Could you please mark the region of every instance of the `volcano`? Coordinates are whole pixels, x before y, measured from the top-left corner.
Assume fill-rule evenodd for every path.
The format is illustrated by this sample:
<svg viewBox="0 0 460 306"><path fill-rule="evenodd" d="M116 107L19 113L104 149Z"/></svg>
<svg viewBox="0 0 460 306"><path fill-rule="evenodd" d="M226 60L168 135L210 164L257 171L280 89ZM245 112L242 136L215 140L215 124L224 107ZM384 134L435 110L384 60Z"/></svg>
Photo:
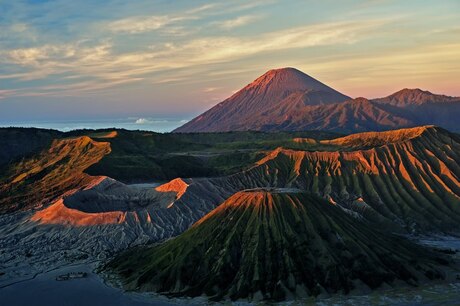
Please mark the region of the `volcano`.
<svg viewBox="0 0 460 306"><path fill-rule="evenodd" d="M377 288L383 284L391 284L398 280L411 284L428 279L442 278L437 266L444 261L430 252L403 239L377 230L346 213L343 209L320 198L293 188L264 188L241 191L235 194L218 207L198 221L188 230L176 238L149 249L135 249L118 257L106 267L122 275L126 288L153 291L172 296L200 296L204 294L216 300L247 298L251 300L282 300L338 292L347 293L357 288Z"/></svg>
<svg viewBox="0 0 460 306"><path fill-rule="evenodd" d="M283 68L269 71L224 101L175 130L182 133L195 132L256 131L296 131L317 130L350 133L373 131L381 131L425 125L435 125L455 131L460 130L457 119L460 115L460 98L434 94L420 89L404 89L384 98L371 100L360 98L353 99L329 87L298 70L293 68Z"/></svg>
<svg viewBox="0 0 460 306"><path fill-rule="evenodd" d="M175 132L202 132L248 130L264 130L263 127L259 127L255 121L264 113L274 114L269 121L273 122L277 120L277 113L285 114L305 106L309 106L326 105L351 99L349 97L333 89L298 70L293 68L283 68L281 69L274 69L267 72L226 100L218 104L206 112L189 122L175 130Z"/></svg>

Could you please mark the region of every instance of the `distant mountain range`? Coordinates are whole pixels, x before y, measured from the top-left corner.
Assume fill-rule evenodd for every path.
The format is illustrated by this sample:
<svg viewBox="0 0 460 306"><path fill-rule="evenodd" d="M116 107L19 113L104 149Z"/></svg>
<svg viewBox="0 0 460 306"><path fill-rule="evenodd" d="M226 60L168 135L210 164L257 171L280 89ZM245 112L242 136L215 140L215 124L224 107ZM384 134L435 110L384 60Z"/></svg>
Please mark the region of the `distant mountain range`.
<svg viewBox="0 0 460 306"><path fill-rule="evenodd" d="M227 99L175 130L174 132L214 132L254 130L259 131L286 131L323 130L346 133L389 130L397 128L411 127L423 125L437 125L455 131L460 130L460 125L457 121L460 115L460 97L451 97L443 95L438 95L418 89L404 89L384 98L369 100L365 98L359 98L353 99L331 88L298 70L293 68L283 68L269 71Z"/></svg>

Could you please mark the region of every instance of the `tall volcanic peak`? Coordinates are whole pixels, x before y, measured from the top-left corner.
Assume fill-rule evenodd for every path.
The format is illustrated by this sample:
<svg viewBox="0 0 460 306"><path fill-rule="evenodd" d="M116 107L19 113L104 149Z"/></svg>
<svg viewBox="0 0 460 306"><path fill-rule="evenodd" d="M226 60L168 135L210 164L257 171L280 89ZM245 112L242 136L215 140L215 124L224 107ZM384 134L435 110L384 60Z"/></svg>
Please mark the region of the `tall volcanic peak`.
<svg viewBox="0 0 460 306"><path fill-rule="evenodd" d="M243 90L248 90L253 88L257 88L257 90L282 92L285 91L314 91L336 92L335 90L302 72L294 68L289 67L287 68L274 69L270 70L242 89Z"/></svg>
<svg viewBox="0 0 460 306"><path fill-rule="evenodd" d="M290 104L295 103L303 106L310 106L328 104L345 101L351 98L338 92L313 78L294 68L283 68L271 70L267 72L224 101L215 106L201 115L175 130L175 132L209 132L224 131L247 130L256 130L261 129L254 125L262 114L266 117L270 117L273 122L279 121L279 116L285 116L296 112L290 109L289 114L285 114L286 104Z"/></svg>
<svg viewBox="0 0 460 306"><path fill-rule="evenodd" d="M453 97L435 94L419 89L404 89L384 98L369 100L362 98L352 99L294 68L283 68L270 70L224 101L175 130L174 132L215 132L238 131L295 131L318 130L348 133L389 130L424 125L436 125L454 131L459 131L458 118L460 114L460 97Z"/></svg>

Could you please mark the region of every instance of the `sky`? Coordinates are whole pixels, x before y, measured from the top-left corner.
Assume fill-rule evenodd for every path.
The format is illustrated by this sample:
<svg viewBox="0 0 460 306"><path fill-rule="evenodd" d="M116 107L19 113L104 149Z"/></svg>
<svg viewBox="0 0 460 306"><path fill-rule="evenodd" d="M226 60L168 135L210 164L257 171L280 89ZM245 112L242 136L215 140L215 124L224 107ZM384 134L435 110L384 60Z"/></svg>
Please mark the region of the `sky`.
<svg viewBox="0 0 460 306"><path fill-rule="evenodd" d="M403 88L420 88L447 95L460 96L460 0L346 0L338 1L286 0L184 1L56 0L0 0L0 122L113 118L191 118L223 100L268 70L283 67L294 67L349 96L370 98L386 96Z"/></svg>

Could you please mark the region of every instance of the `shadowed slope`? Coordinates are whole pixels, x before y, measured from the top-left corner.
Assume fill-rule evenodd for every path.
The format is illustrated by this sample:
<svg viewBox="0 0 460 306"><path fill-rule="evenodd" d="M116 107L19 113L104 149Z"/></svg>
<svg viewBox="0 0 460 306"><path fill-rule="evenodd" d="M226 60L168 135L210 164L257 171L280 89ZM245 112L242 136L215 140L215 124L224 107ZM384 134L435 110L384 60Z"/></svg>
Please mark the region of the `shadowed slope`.
<svg viewBox="0 0 460 306"><path fill-rule="evenodd" d="M311 105L297 106L288 101L280 107L270 109L262 113L257 119L252 121L248 126L251 130L280 131L324 130L348 133L366 131L378 131L391 129L397 127L411 126L412 122L404 117L387 111L380 106L371 102L363 97L343 102L326 105ZM290 110L286 112L286 108Z"/></svg>
<svg viewBox="0 0 460 306"><path fill-rule="evenodd" d="M401 107L420 105L428 103L439 103L460 102L460 97L452 97L444 95L440 95L434 94L428 91L424 91L420 89L409 89L405 88L405 89L399 91L384 98L380 98L372 100L380 104L384 104L396 106Z"/></svg>
<svg viewBox="0 0 460 306"><path fill-rule="evenodd" d="M428 278L436 278L442 276L436 269L437 262L433 255L417 246L402 239L376 231L345 213L339 208L317 197L291 190L254 190L235 194L213 211L201 219L190 229L178 237L153 248L129 252L116 258L108 266L123 277L126 288L131 289L150 290L174 296L198 296L205 294L215 299L229 298L235 300L240 298L278 300L294 297L315 296L321 293L347 292L364 284L371 288L376 288L385 283L402 280L410 284Z"/></svg>
<svg viewBox="0 0 460 306"><path fill-rule="evenodd" d="M257 166L241 175L231 176L225 184L229 185L236 184L253 187L260 186L294 187L306 190L330 200L350 209L361 213L375 221L379 221L382 217L402 225L411 231L417 229L450 231L460 227L460 137L437 127L424 127L415 129L372 134L359 134L332 141L337 144L356 145L358 150L349 149L342 152L313 152L279 149L274 151L259 162ZM364 150L359 148L382 144L382 140L391 140L394 142ZM412 134L416 137L407 137Z"/></svg>
<svg viewBox="0 0 460 306"><path fill-rule="evenodd" d="M62 137L62 133L52 130L29 128L0 128L0 170L9 163L14 162L19 158L20 160L46 148L52 143L53 139ZM0 172L0 178L4 175Z"/></svg>
<svg viewBox="0 0 460 306"><path fill-rule="evenodd" d="M174 131L177 132L243 131L247 130L262 131L290 131L323 130L341 132L377 131L410 126L415 124L407 116L389 111L377 103L372 102L364 98L351 99L343 95L297 70L292 68L283 68L269 71L231 97Z"/></svg>
<svg viewBox="0 0 460 306"><path fill-rule="evenodd" d="M460 130L457 119L460 115L460 98L434 94L430 92L417 89L404 89L384 98L369 100L362 98L352 99L332 89L303 73L293 68L283 68L269 71L233 95L174 131L186 133L194 132L253 131L295 131L318 130L348 133L371 131L381 131L423 125L436 125L456 131Z"/></svg>
<svg viewBox="0 0 460 306"><path fill-rule="evenodd" d="M301 106L329 104L347 100L349 98L294 68L272 69L227 99L196 118L175 130L175 132L199 132L249 130L261 130L253 126L255 118L270 109L279 110L279 112L286 112L290 106L289 113ZM272 119L278 119L274 113Z"/></svg>
<svg viewBox="0 0 460 306"><path fill-rule="evenodd" d="M88 137L84 136L82 137L54 140L49 149L42 152L29 159L19 162L9 169L9 171L0 186L0 212L14 211L20 209L26 209L48 203L51 200L60 196L64 193L76 188L80 188L91 183L95 178L83 173L83 171L103 158L106 154L110 153L110 145L105 142L96 142Z"/></svg>
<svg viewBox="0 0 460 306"><path fill-rule="evenodd" d="M460 97L453 97L434 94L428 91L424 91L419 89L404 89L387 97L372 100L372 102L379 105L388 112L406 118L411 122L410 126L421 125L436 125L456 132L460 131L460 125L457 120L460 116Z"/></svg>

